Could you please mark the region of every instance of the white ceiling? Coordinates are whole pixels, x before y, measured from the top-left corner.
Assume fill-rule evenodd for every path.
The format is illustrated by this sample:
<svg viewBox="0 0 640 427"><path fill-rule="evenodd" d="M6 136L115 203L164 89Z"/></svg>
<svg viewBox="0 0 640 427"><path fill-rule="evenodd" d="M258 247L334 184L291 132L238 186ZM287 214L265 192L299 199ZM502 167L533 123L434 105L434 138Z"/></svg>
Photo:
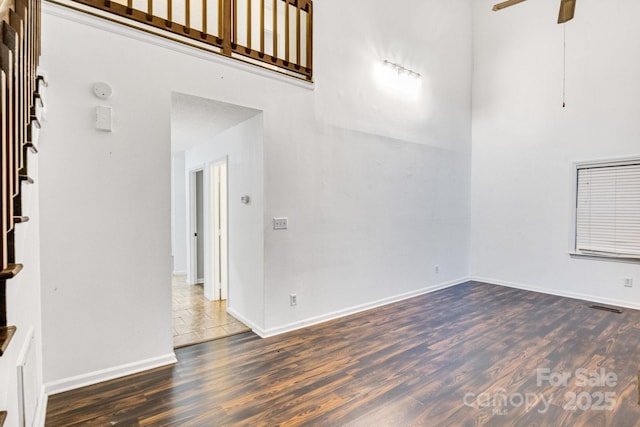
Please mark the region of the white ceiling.
<svg viewBox="0 0 640 427"><path fill-rule="evenodd" d="M260 110L255 109L180 93L172 93L171 129L172 153L185 151L196 145L211 139L216 135L260 113Z"/></svg>

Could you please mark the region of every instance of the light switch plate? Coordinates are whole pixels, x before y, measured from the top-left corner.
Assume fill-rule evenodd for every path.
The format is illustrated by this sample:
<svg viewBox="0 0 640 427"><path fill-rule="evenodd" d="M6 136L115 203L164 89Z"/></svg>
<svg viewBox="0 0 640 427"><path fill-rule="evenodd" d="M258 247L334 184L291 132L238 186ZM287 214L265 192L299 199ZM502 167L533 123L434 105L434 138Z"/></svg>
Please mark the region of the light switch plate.
<svg viewBox="0 0 640 427"><path fill-rule="evenodd" d="M112 131L111 108L103 106L97 106L96 109L96 129L103 131L110 132Z"/></svg>

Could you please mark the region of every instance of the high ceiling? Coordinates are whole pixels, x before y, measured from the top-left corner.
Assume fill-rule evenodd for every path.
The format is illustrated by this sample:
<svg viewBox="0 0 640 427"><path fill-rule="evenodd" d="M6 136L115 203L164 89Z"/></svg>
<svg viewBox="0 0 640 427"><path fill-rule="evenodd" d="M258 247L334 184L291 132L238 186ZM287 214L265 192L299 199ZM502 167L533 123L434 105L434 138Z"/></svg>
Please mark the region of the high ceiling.
<svg viewBox="0 0 640 427"><path fill-rule="evenodd" d="M258 110L241 106L180 93L172 93L171 129L172 149L173 153L185 151L198 144L211 139L216 135L260 113Z"/></svg>

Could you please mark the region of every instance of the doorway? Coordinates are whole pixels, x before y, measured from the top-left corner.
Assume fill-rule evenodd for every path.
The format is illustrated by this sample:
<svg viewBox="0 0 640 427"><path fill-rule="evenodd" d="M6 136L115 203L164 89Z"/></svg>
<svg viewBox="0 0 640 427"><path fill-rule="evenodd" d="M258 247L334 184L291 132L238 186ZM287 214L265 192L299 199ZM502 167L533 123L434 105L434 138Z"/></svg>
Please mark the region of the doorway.
<svg viewBox="0 0 640 427"><path fill-rule="evenodd" d="M228 162L226 156L218 160L188 170L188 192L190 249L188 274L184 276L173 275L173 303L174 347L177 348L201 342L249 331L248 327L227 313L228 285Z"/></svg>
<svg viewBox="0 0 640 427"><path fill-rule="evenodd" d="M227 330L224 336L261 326L264 315L264 230L262 226L264 215L264 203L263 116L261 111L245 107L173 92L171 119L172 157L172 248L174 259L174 346L178 347L220 337L212 333L214 328ZM178 337L186 332L192 334L190 340ZM198 197L201 181L202 197ZM198 317L203 323L196 326Z"/></svg>
<svg viewBox="0 0 640 427"><path fill-rule="evenodd" d="M200 169L191 172L190 182L191 184L190 198L192 218L191 221L192 254L195 255L191 257L192 265L192 284L205 284L205 253L204 246L205 242L204 217L204 171Z"/></svg>
<svg viewBox="0 0 640 427"><path fill-rule="evenodd" d="M202 285L204 294L207 299L213 301L225 301L228 297L228 194L227 156L189 171L189 210L190 214L189 235L191 239L189 256L190 264L190 270L187 276L187 283L194 285Z"/></svg>

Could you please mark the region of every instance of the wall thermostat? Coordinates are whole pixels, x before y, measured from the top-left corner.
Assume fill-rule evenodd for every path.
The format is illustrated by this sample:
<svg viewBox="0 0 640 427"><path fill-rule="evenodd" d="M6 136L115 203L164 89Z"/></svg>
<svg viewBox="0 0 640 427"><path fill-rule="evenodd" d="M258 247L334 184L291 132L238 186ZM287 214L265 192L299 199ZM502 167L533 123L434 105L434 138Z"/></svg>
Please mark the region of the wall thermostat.
<svg viewBox="0 0 640 427"><path fill-rule="evenodd" d="M112 89L110 85L106 83L102 82L98 82L93 85L93 92L95 96L101 99L105 99L109 98L112 94Z"/></svg>

